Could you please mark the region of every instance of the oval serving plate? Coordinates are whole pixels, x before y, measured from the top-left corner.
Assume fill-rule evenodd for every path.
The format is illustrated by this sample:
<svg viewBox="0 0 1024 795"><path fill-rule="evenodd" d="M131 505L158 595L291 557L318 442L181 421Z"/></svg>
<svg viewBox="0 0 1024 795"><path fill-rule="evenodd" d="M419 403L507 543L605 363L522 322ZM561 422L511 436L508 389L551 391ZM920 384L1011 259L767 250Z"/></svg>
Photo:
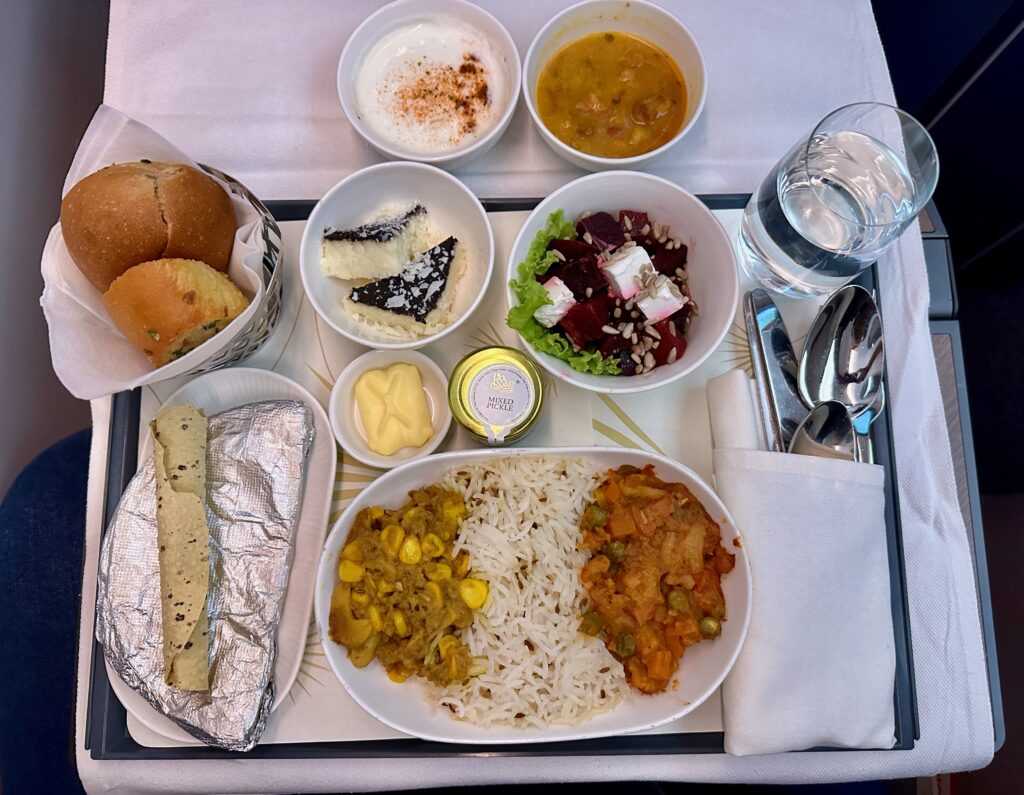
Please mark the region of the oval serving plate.
<svg viewBox="0 0 1024 795"><path fill-rule="evenodd" d="M262 369L235 367L204 374L188 382L163 401L163 405L190 401L210 415L244 404L268 400L297 400L305 402L312 408L316 433L309 457L292 565L278 629L278 652L274 670L275 694L272 711L282 702L298 675L306 644L314 594L313 577L324 529L328 522L336 471L336 449L328 417L319 402L304 388L282 375ZM128 712L148 728L170 739L191 743L198 741L154 708L140 695L126 685L107 663L108 678L115 693ZM145 435L139 462L143 461L152 454L152 441Z"/></svg>
<svg viewBox="0 0 1024 795"><path fill-rule="evenodd" d="M372 716L397 730L432 742L502 744L586 739L647 730L678 719L695 709L717 689L734 663L746 635L750 610L751 591L749 563L735 523L715 493L693 471L667 458L640 450L596 447L569 447L565 448L526 448L502 451L500 457L537 455L584 458L599 471L624 465L644 466L651 463L660 479L685 483L719 525L724 546L736 555L736 568L722 579L728 614L720 638L688 648L683 662L666 690L651 697L632 690L616 708L575 726L551 726L544 728L483 727L455 719L447 710L435 709L424 681L416 676L401 684L392 683L378 661L360 670L349 661L344 647L331 641L327 632L332 591L337 583L337 559L356 513L373 504L396 508L406 501L409 491L437 482L453 467L499 457L495 451L486 449L445 453L410 462L378 478L353 500L331 530L322 553L317 574L314 605L321 642L331 668L351 696Z"/></svg>

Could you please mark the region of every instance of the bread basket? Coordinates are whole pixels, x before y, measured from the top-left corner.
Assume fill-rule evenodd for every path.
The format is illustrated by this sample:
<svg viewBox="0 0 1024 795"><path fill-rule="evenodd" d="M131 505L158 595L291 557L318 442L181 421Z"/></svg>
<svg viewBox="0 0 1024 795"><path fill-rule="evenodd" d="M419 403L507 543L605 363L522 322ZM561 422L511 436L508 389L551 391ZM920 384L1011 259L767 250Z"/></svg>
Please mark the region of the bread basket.
<svg viewBox="0 0 1024 795"><path fill-rule="evenodd" d="M279 316L281 307L282 289L279 266L281 261L281 233L278 224L266 206L244 185L229 175L209 165L198 163L199 167L218 181L232 194L250 204L257 214L259 233L263 241L262 277L265 288L261 303L247 324L233 337L229 343L210 358L188 371L183 375L196 375L234 364L259 349L269 336Z"/></svg>

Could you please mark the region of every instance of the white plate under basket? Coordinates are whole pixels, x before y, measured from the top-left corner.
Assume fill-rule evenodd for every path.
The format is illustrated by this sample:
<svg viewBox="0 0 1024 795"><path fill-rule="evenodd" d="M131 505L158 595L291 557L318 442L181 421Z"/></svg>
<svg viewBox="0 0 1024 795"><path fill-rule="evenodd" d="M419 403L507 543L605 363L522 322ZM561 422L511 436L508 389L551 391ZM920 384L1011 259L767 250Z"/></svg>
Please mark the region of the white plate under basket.
<svg viewBox="0 0 1024 795"><path fill-rule="evenodd" d="M235 367L214 371L197 377L169 396L164 405L191 401L209 416L237 406L267 400L296 400L306 402L314 413L315 437L309 456L292 566L278 630L278 650L274 671L275 695L272 710L279 706L296 679L303 659L313 603L315 573L324 533L328 523L336 470L336 447L329 421L324 409L308 391L284 376L263 369ZM107 663L107 674L114 692L127 711L148 728L173 740L194 743L198 741L155 709L139 694L130 688ZM139 466L152 454L152 442L146 435Z"/></svg>

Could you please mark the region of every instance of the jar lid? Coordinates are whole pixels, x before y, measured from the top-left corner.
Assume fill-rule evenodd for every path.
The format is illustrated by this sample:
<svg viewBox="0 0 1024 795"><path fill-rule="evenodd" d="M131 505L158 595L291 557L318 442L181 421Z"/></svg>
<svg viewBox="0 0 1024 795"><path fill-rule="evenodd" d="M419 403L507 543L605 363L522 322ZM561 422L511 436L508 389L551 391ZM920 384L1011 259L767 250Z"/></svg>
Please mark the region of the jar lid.
<svg viewBox="0 0 1024 795"><path fill-rule="evenodd" d="M539 415L543 401L543 390L539 372L533 362L522 352L513 348L495 346L477 350L464 357L455 367L449 380L448 396L453 418L473 436L491 445L505 445L522 438L530 429Z"/></svg>

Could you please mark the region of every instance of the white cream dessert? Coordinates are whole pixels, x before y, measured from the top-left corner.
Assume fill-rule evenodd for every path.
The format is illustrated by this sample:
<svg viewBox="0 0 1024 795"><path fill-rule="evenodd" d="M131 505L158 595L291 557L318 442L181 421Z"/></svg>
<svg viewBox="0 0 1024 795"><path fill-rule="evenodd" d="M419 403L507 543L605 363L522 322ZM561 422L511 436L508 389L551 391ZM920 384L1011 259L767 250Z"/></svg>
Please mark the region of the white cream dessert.
<svg viewBox="0 0 1024 795"><path fill-rule="evenodd" d="M355 95L360 118L387 144L418 154L442 154L470 145L488 132L499 120L509 89L505 66L495 47L479 29L451 15L435 14L408 23L388 33L366 54L356 74Z"/></svg>
<svg viewBox="0 0 1024 795"><path fill-rule="evenodd" d="M398 274L421 252L433 243L426 207L416 204L393 204L382 207L370 221L352 229L326 229L322 242L321 270L325 275L346 280L375 279Z"/></svg>

